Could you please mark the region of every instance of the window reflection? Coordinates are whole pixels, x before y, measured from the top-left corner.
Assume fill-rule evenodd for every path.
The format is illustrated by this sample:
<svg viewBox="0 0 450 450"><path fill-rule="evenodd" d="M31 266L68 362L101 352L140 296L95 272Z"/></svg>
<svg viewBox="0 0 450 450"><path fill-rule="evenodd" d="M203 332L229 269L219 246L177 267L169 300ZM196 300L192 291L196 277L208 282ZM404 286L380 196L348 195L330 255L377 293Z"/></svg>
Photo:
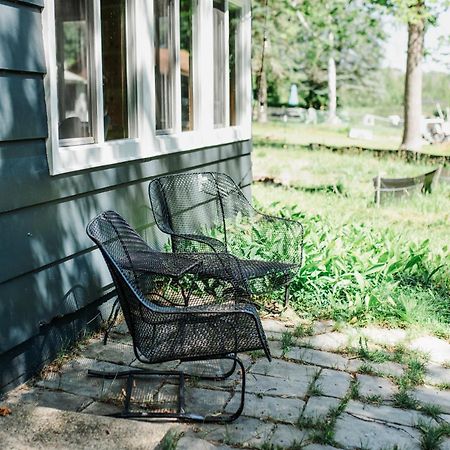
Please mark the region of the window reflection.
<svg viewBox="0 0 450 450"><path fill-rule="evenodd" d="M181 82L181 100L182 122L182 131L193 130L194 126L193 121L193 77L192 70L193 66L192 59L192 23L193 9L192 0L180 0L180 60Z"/></svg>
<svg viewBox="0 0 450 450"><path fill-rule="evenodd" d="M155 29L155 77L156 121L156 130L163 131L170 131L173 129L174 81L175 48L173 36L173 0L154 0L154 7Z"/></svg>
<svg viewBox="0 0 450 450"><path fill-rule="evenodd" d="M242 8L230 3L229 6L229 72L230 76L229 80L230 88L230 125L234 126L238 124L238 116L237 118L239 96L238 98L239 82L238 74L240 70L238 61L239 37Z"/></svg>
<svg viewBox="0 0 450 450"><path fill-rule="evenodd" d="M214 0L213 7L213 25L214 71L214 127L225 127L227 124L226 115L227 81L228 71L226 67L226 62L227 44L225 31L226 9L225 0Z"/></svg>
<svg viewBox="0 0 450 450"><path fill-rule="evenodd" d="M103 81L104 115L104 130L105 140L109 140L120 139L129 137L128 116L127 62L126 31L126 0L101 0L102 51Z"/></svg>
<svg viewBox="0 0 450 450"><path fill-rule="evenodd" d="M60 139L84 138L93 136L92 127L92 114L90 90L89 57L88 45L90 36L89 36L87 0L55 0L55 26L57 61L57 80L59 124L59 135Z"/></svg>

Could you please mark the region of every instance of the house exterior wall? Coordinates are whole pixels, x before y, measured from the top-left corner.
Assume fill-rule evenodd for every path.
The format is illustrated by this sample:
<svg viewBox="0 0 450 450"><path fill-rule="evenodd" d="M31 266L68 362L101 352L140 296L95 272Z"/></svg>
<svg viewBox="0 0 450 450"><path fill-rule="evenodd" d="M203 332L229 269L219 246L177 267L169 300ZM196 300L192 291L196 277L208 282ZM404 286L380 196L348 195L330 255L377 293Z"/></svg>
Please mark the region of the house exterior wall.
<svg viewBox="0 0 450 450"><path fill-rule="evenodd" d="M85 227L89 220L103 210L114 209L130 221L149 242L162 244L163 238L153 226L147 191L149 181L159 175L190 170L209 170L226 172L243 187L249 187L251 180L251 141L236 142L231 144L170 154L56 176L50 176L46 153L47 123L44 83L46 68L43 47L41 14L44 0L14 1L0 0L0 278L0 392L5 391L26 380L65 347L78 338L81 332L97 327L102 319L107 319L108 310L101 305L114 296L111 279L99 252L85 234Z"/></svg>

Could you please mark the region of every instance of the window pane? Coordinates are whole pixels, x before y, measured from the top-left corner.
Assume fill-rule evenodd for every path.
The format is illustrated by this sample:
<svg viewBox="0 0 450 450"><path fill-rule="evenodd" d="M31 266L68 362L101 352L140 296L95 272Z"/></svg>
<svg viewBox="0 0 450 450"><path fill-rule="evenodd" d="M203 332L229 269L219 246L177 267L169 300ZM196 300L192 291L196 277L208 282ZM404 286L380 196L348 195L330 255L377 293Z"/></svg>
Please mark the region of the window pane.
<svg viewBox="0 0 450 450"><path fill-rule="evenodd" d="M173 127L174 97L174 76L175 48L173 36L173 0L154 0L154 6L155 28L155 81L156 107L156 130L170 131Z"/></svg>
<svg viewBox="0 0 450 450"><path fill-rule="evenodd" d="M229 62L230 84L230 125L233 126L238 124L237 109L238 101L239 79L238 75L239 71L238 55L240 26L242 9L239 7L230 3L229 8Z"/></svg>
<svg viewBox="0 0 450 450"><path fill-rule="evenodd" d="M213 21L214 29L213 33L214 59L214 127L222 127L226 126L226 101L227 79L228 71L226 67L226 57L227 47L225 32L225 21L226 17L225 0L214 0L213 7Z"/></svg>
<svg viewBox="0 0 450 450"><path fill-rule="evenodd" d="M193 86L192 63L192 19L193 9L192 0L180 0L180 58L181 80L181 99L182 121L182 131L193 130Z"/></svg>
<svg viewBox="0 0 450 450"><path fill-rule="evenodd" d="M64 139L92 137L92 113L90 93L89 55L88 44L90 39L88 23L89 15L87 7L87 0L55 0L55 24L57 63L57 79L59 122L59 138Z"/></svg>
<svg viewBox="0 0 450 450"><path fill-rule="evenodd" d="M126 0L101 0L102 55L103 75L104 121L104 126L105 140L112 140L125 138L129 138L128 115L127 63L126 50Z"/></svg>

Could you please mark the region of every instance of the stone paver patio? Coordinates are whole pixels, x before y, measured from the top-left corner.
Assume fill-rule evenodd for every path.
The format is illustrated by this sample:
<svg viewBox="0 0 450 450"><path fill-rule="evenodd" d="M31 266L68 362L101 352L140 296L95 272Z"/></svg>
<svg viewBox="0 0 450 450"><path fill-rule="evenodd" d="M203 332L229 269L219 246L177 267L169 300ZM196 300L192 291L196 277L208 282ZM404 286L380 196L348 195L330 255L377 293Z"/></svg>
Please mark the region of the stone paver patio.
<svg viewBox="0 0 450 450"><path fill-rule="evenodd" d="M105 380L87 377L87 369L124 370L126 366L141 367L134 355L130 339L123 324L116 328L105 347L97 337L82 345L79 352L52 365L38 378L10 393L0 404L9 408L12 414L0 418L0 440L5 448L138 448L172 450L185 450L247 448L270 450L289 449L293 450L362 449L378 450L431 448L422 443L428 431L450 422L450 344L444 340L429 336L410 337L404 330L385 330L376 328L335 330L332 322L320 322L309 328L297 328L299 321L290 313L289 318L263 320L274 358L271 364L257 351L242 357L247 373L246 401L243 415L236 421L228 426L208 424L179 424L168 422L127 421L103 416L120 410L124 386L124 380ZM195 379L187 385L187 408L193 411L212 412L233 411L239 400L238 376L224 382L201 382ZM176 403L176 385L170 380L136 380L133 402L146 409L149 402L169 408ZM422 355L424 365L420 379L405 385L405 377L413 375L407 361L382 361L372 356L378 351L393 355L401 347L403 354ZM450 439L442 439L437 449L450 449ZM167 363L164 368L177 368L177 363ZM205 369L191 364L190 370ZM358 353L358 345L367 351Z"/></svg>

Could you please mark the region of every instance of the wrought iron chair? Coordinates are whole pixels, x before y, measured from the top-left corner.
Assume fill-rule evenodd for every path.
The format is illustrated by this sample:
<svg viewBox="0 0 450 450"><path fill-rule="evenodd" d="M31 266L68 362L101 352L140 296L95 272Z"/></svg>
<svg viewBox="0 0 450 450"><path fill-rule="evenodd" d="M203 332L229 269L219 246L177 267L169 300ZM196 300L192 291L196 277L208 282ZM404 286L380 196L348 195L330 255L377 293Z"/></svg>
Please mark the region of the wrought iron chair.
<svg viewBox="0 0 450 450"><path fill-rule="evenodd" d="M160 230L170 235L173 252L197 252L202 253L203 264L201 268L205 276L220 278L235 278L238 285L243 286L250 296L257 296L284 287L284 303L286 307L289 299L289 285L301 266L303 254L303 228L300 222L266 215L259 212L252 207L241 190L228 175L213 172L185 173L160 177L152 181L149 186L149 195L156 223ZM206 254L214 260L220 254L224 265L208 265ZM226 263L227 257L234 262L230 267Z"/></svg>
<svg viewBox="0 0 450 450"><path fill-rule="evenodd" d="M232 368L222 375L195 377L217 380L222 380L232 375L239 365L242 379L242 386L239 408L231 415L207 416L186 412L184 396L185 381L190 375L181 371L133 370L110 372L89 371L89 375L112 379L127 377L127 385L124 410L115 416L129 418L133 417L172 418L188 421L229 422L240 416L244 405L245 383L245 371L242 363L237 356L238 352L262 349L270 362L271 356L258 314L254 306L241 300L233 284L226 280L210 280L198 277L203 261L188 254L162 253L151 248L119 214L113 211L105 211L87 225L87 234L99 247L114 281L123 314L132 338L135 354L139 361L150 364L176 360L187 361L228 360L232 362ZM130 411L134 379L143 376L175 376L179 381L178 404L177 410L173 412Z"/></svg>

